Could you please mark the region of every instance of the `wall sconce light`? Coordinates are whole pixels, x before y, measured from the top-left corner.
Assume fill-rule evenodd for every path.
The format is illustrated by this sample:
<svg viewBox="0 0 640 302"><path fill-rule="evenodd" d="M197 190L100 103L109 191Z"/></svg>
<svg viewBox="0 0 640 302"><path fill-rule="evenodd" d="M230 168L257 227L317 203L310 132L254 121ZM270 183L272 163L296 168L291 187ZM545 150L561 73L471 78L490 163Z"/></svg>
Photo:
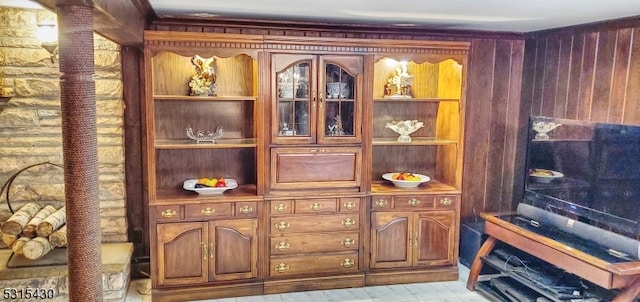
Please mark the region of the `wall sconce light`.
<svg viewBox="0 0 640 302"><path fill-rule="evenodd" d="M58 52L58 44L57 37L58 39L57 26L54 24L38 24L38 30L37 34L43 48L47 50L50 54L50 58L52 63L54 63L54 60Z"/></svg>

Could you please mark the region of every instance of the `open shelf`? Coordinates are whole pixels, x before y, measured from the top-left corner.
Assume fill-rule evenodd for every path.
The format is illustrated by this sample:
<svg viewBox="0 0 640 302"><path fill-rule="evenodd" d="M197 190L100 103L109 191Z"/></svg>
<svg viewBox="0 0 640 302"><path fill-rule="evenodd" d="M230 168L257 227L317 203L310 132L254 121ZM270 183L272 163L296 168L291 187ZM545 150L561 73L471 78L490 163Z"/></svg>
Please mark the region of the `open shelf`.
<svg viewBox="0 0 640 302"><path fill-rule="evenodd" d="M236 201L257 200L261 200L263 196L257 196L256 184L243 184L234 189L229 190L220 195L201 195L191 191L188 191L180 187L176 187L171 189L161 189L157 190L157 199L150 203L150 206L157 205L162 205L168 202L175 204L185 203L192 204L201 202L203 203Z"/></svg>
<svg viewBox="0 0 640 302"><path fill-rule="evenodd" d="M157 101L254 101L258 98L254 96L200 96L178 95L156 95L152 98Z"/></svg>
<svg viewBox="0 0 640 302"><path fill-rule="evenodd" d="M421 145L446 145L455 144L459 143L455 140L434 138L424 137L412 137L412 142L398 142L396 138L384 137L374 138L372 143L374 146L378 145L382 146L383 145L387 145L392 146L396 145L400 146L405 145L409 146L414 145L418 146Z"/></svg>
<svg viewBox="0 0 640 302"><path fill-rule="evenodd" d="M415 188L402 188L396 187L388 181L372 181L371 192L373 194L391 194L418 193L459 193L459 191L454 187L438 181L433 179L428 182L424 183L419 186Z"/></svg>
<svg viewBox="0 0 640 302"><path fill-rule="evenodd" d="M211 149L234 148L255 148L257 145L257 141L255 138L237 139L226 139L222 138L217 140L215 144L208 142L203 142L199 144L193 140L155 140L155 148L158 149Z"/></svg>

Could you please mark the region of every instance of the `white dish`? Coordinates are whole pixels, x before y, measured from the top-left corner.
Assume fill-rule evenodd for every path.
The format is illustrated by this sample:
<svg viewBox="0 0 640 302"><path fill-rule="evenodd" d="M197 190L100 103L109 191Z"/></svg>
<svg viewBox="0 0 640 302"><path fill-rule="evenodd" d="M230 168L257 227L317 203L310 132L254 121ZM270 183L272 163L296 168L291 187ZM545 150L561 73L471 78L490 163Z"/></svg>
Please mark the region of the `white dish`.
<svg viewBox="0 0 640 302"><path fill-rule="evenodd" d="M534 182L545 183L549 183L555 179L558 179L564 177L564 174L560 172L551 170L543 169L534 169L533 171L529 173L529 175ZM535 173L538 172L540 173Z"/></svg>
<svg viewBox="0 0 640 302"><path fill-rule="evenodd" d="M417 176L421 179L419 180L414 181L402 180L396 180L392 179L393 175L400 172L395 172L391 173L386 173L382 175L383 179L387 180L393 183L396 187L407 188L411 188L416 187L423 183L430 181L431 179L430 177L425 175L413 173L413 175Z"/></svg>
<svg viewBox="0 0 640 302"><path fill-rule="evenodd" d="M196 188L195 186L199 179L193 179L185 180L183 184L183 189L196 192L199 194L204 195L218 195L223 193L228 190L236 188L238 185L236 180L225 178L226 186L224 187L214 187Z"/></svg>

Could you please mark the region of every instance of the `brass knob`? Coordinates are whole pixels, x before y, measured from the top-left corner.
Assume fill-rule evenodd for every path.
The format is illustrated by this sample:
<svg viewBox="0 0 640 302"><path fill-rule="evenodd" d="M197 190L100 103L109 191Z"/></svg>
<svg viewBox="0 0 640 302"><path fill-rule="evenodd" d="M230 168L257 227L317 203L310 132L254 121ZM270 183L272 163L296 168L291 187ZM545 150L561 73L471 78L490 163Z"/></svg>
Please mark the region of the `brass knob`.
<svg viewBox="0 0 640 302"><path fill-rule="evenodd" d="M420 200L415 198L411 198L413 199L408 200L408 202L411 206L415 207L419 205L420 204Z"/></svg>
<svg viewBox="0 0 640 302"><path fill-rule="evenodd" d="M290 244L284 241L281 241L275 245L275 247L277 250L282 251L290 248Z"/></svg>
<svg viewBox="0 0 640 302"><path fill-rule="evenodd" d="M282 212L286 210L287 209L287 205L283 203L278 203L280 204L275 205L274 209L278 212Z"/></svg>
<svg viewBox="0 0 640 302"><path fill-rule="evenodd" d="M243 205L245 206L242 206L239 210L241 214L248 214L253 212L253 207L252 207L248 205Z"/></svg>
<svg viewBox="0 0 640 302"><path fill-rule="evenodd" d="M290 227L290 223L289 223L285 221L281 221L275 225L275 228L278 230L283 231Z"/></svg>
<svg viewBox="0 0 640 302"><path fill-rule="evenodd" d="M209 208L211 207L206 207L201 210L201 213L206 216L209 216L215 213L215 209Z"/></svg>
<svg viewBox="0 0 640 302"><path fill-rule="evenodd" d="M167 209L161 212L161 216L164 218L171 218L176 216L177 214L177 212L175 210L171 209Z"/></svg>
<svg viewBox="0 0 640 302"><path fill-rule="evenodd" d="M356 224L356 220L350 218L346 218L341 221L341 224L347 228L349 228L355 225Z"/></svg>
<svg viewBox="0 0 640 302"><path fill-rule="evenodd" d="M319 211L323 206L322 204L316 202L310 205L310 207L311 209L315 211Z"/></svg>
<svg viewBox="0 0 640 302"><path fill-rule="evenodd" d="M346 247L350 247L356 243L355 240L348 237L341 241L342 246Z"/></svg>
<svg viewBox="0 0 640 302"><path fill-rule="evenodd" d="M442 199L441 198L440 202L442 205L447 206L451 205L453 202L453 200L447 197L446 197Z"/></svg>
<svg viewBox="0 0 640 302"><path fill-rule="evenodd" d="M275 272L284 273L286 271L290 269L289 265L288 265L284 263L281 263L274 267Z"/></svg>
<svg viewBox="0 0 640 302"><path fill-rule="evenodd" d="M356 205L353 201L349 201L344 204L344 208L348 210L353 210L356 206Z"/></svg>
<svg viewBox="0 0 640 302"><path fill-rule="evenodd" d="M345 268L349 268L355 265L355 261L349 258L346 258L340 262L341 266Z"/></svg>
<svg viewBox="0 0 640 302"><path fill-rule="evenodd" d="M380 199L376 201L376 205L379 207L385 207L388 203L389 202L385 199Z"/></svg>

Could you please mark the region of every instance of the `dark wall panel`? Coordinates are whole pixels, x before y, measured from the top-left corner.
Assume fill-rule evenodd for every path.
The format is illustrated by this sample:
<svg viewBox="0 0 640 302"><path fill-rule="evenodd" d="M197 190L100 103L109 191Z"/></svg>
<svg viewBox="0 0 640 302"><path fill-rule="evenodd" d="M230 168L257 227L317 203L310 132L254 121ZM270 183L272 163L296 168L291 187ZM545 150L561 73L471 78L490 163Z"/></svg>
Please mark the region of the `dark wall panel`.
<svg viewBox="0 0 640 302"><path fill-rule="evenodd" d="M526 40L527 55L525 70L533 70L533 75L524 76L522 100L531 104L531 114L592 121L631 124L640 124L640 75L640 40L639 27L630 27L612 28L603 26L601 30L554 32L537 34Z"/></svg>
<svg viewBox="0 0 640 302"><path fill-rule="evenodd" d="M516 174L522 153L518 146L518 141L528 113L522 111L523 106L520 102L524 52L524 41L507 39L473 39L469 60L467 94L464 171L463 176L463 201L461 214L463 218L475 215L485 211L512 211L513 198L521 192L521 183Z"/></svg>

